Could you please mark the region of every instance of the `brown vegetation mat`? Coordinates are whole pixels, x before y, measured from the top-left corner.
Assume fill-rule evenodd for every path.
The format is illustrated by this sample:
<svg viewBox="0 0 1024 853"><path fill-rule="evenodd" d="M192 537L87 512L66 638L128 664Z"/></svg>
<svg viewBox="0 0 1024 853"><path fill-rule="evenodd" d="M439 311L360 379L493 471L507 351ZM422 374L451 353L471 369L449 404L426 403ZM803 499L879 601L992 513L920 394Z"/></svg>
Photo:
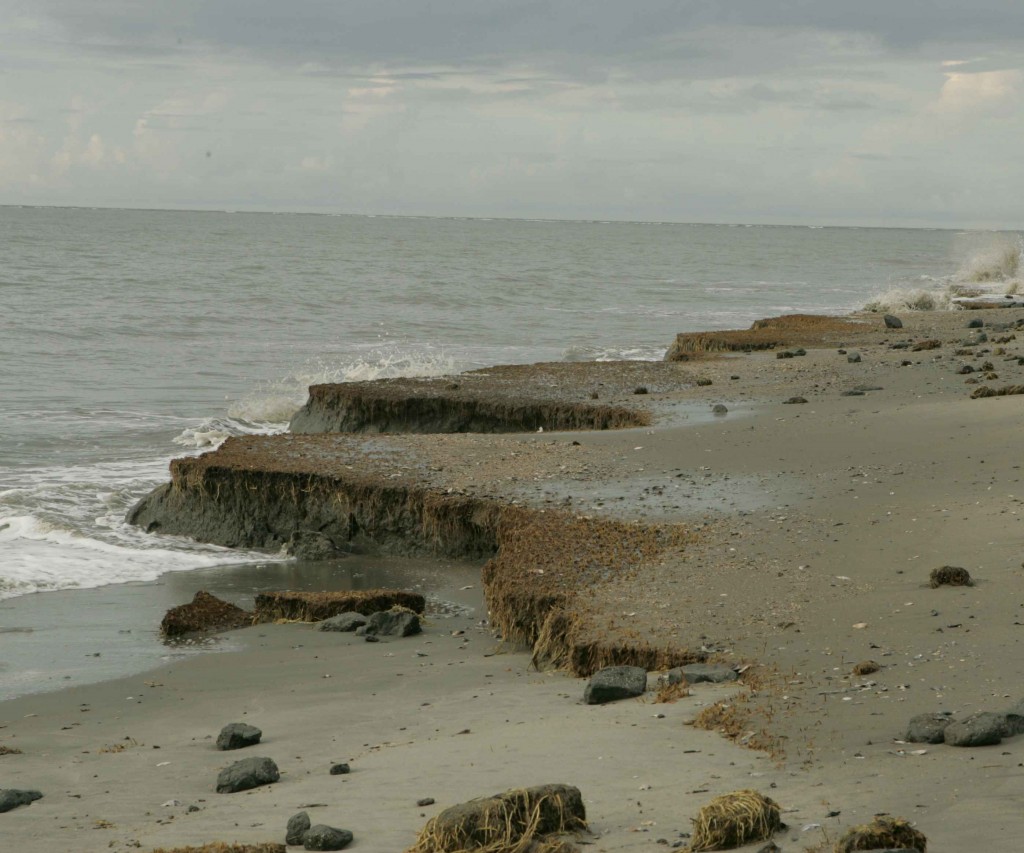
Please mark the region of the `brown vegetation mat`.
<svg viewBox="0 0 1024 853"><path fill-rule="evenodd" d="M928 850L926 836L905 820L884 816L878 816L871 823L851 828L840 838L835 847L835 853L852 853L856 851L881 850L885 849L914 850L924 853Z"/></svg>
<svg viewBox="0 0 1024 853"><path fill-rule="evenodd" d="M795 314L755 321L749 330L732 330L713 332L682 333L678 335L665 356L666 361L685 361L698 354L720 352L747 352L788 346L823 347L842 341L843 337L873 329L873 325L843 318L814 315Z"/></svg>
<svg viewBox="0 0 1024 853"><path fill-rule="evenodd" d="M168 610L161 623L161 634L166 637L177 637L185 634L203 632L214 632L249 626L252 620L252 614L201 589L195 595L191 602Z"/></svg>
<svg viewBox="0 0 1024 853"><path fill-rule="evenodd" d="M398 606L422 614L425 608L425 599L422 594L398 590L379 589L330 592L280 591L257 594L252 622L256 623L289 620L308 622L318 622L345 612L356 612L366 616Z"/></svg>
<svg viewBox="0 0 1024 853"><path fill-rule="evenodd" d="M531 788L510 790L492 797L475 800L448 808L427 822L408 853L522 853L539 848L547 851L565 850L565 843L557 840L544 845L544 836L583 831L587 829L585 809L579 789L565 784L551 784Z"/></svg>
<svg viewBox="0 0 1024 853"><path fill-rule="evenodd" d="M694 852L730 849L758 841L768 840L782 827L781 814L778 804L756 791L747 789L733 792L716 798L700 809L697 818L693 819L693 832L689 850Z"/></svg>
<svg viewBox="0 0 1024 853"><path fill-rule="evenodd" d="M270 842L251 844L244 844L217 842L212 842L199 846L187 846L171 848L160 848L152 850L151 853L286 853L286 845L278 843Z"/></svg>
<svg viewBox="0 0 1024 853"><path fill-rule="evenodd" d="M581 677L609 665L637 665L651 671L705 660L704 654L683 648L653 644L630 633L629 628L590 608L587 590L606 581L635 571L645 562L663 559L695 539L682 525L658 525L579 517L560 512L509 508L502 512L498 527L499 553L484 566L483 577L491 623L506 640L531 645L536 666L564 667Z"/></svg>
<svg viewBox="0 0 1024 853"><path fill-rule="evenodd" d="M961 567L949 566L943 566L933 570L930 574L929 581L930 588L937 588L944 585L955 586L973 586L973 581L970 574L967 569Z"/></svg>

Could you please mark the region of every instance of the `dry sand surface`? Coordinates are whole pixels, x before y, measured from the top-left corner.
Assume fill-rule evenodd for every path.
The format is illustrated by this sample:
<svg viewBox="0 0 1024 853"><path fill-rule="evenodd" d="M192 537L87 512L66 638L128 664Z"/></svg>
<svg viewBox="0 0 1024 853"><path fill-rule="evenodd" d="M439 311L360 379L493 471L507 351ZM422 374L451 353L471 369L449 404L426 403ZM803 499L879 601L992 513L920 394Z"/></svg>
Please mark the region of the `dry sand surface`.
<svg viewBox="0 0 1024 853"><path fill-rule="evenodd" d="M598 707L580 704L584 680L529 669L529 655L501 647L483 625L482 603L472 615L430 620L423 636L375 644L302 625L264 625L237 632L245 651L199 657L142 676L0 703L0 743L23 753L0 756L0 787L39 788L44 799L0 816L0 850L123 850L219 840L283 841L285 821L303 807L318 821L352 830L355 850L398 851L410 845L424 821L445 806L512 787L562 781L582 789L597 851L657 849L680 842L698 808L715 795L753 787L779 801L789 828L775 838L784 850L803 851L880 812L912 819L928 837L930 851L1016 850L1023 835L1024 734L983 749L898 743L911 715L932 711L1000 711L1024 697L1024 544L1021 433L1024 395L970 400L972 389L1024 383L1024 336L998 344L992 324L1013 323L1024 311L904 315L905 329L886 331L878 320L846 348L862 355L856 364L830 347L785 360L768 351L699 363L712 385L650 396L653 427L600 433L414 438L451 451L450 487L614 517L687 521L701 536L680 558L596 590L597 603L640 637L703 647L730 663L753 663L745 675L754 689L697 686L678 703L654 704L653 695ZM215 794L217 770L245 755L269 755L283 771L281 782L246 793ZM703 708L737 695L751 712L735 735L775 747L761 752L684 724ZM264 743L240 752L218 753L212 742L223 723L249 721L264 731ZM929 589L929 571L946 564L966 567L978 582L972 587ZM999 378L969 385L957 368L987 361ZM965 326L983 317L990 340L953 354L977 335ZM939 338L941 347L914 352L890 344ZM881 665L873 675L853 676L853 666L868 659ZM329 766L350 761L351 775L330 776ZM705 416L714 402L730 408L724 417ZM877 387L858 396L840 395L859 386Z"/></svg>

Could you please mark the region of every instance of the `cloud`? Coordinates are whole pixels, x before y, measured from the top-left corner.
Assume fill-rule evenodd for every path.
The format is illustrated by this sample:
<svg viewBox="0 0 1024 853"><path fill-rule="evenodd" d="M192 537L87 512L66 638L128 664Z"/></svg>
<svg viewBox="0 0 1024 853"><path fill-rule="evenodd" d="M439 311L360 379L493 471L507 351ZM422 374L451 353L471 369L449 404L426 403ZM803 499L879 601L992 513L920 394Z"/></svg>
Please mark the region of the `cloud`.
<svg viewBox="0 0 1024 853"><path fill-rule="evenodd" d="M940 113L954 114L987 111L1014 107L1020 101L1021 87L1024 76L1020 70L1014 69L973 73L947 72L935 108Z"/></svg>

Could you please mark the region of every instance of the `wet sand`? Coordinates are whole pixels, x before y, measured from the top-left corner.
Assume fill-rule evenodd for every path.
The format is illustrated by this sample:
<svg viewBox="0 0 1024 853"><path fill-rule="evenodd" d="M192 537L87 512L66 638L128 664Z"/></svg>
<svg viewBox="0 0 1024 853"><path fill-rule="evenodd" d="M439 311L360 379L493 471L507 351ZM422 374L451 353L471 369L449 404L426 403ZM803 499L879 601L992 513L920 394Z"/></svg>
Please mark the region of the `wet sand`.
<svg viewBox="0 0 1024 853"><path fill-rule="evenodd" d="M1021 340L975 346L1004 354L953 355L971 336L968 319L1006 324L1024 313L1007 311L905 315L906 327L856 341L859 364L829 348L788 360L760 352L701 364L713 385L647 400L656 410L720 402L745 413L686 425L657 420L652 427L615 432L503 436L499 446L568 446L592 461L566 473L508 481L501 492L510 499L626 518L667 518L687 522L700 538L676 560L594 591L598 604L645 638L701 643L728 662L752 662L759 689L698 687L676 704L654 705L651 696L598 708L580 704L584 680L530 670L528 655L501 647L485 627L480 599L472 613L430 619L424 636L376 644L299 625L263 625L227 635L242 651L190 658L140 676L0 702L0 743L24 752L0 757L1 787L40 788L44 799L0 817L0 835L27 851L133 849L218 840L283 841L284 823L303 806L318 821L353 830L353 849L392 851L407 848L426 819L444 806L511 787L555 781L578 785L588 806L594 850L640 850L680 842L699 806L717 794L752 786L779 801L790 828L775 839L786 850L802 850L882 811L915 820L935 852L1013 848L1024 829L1017 788L1024 757L1024 735L991 747L969 749L898 743L911 715L928 711L1002 710L1024 696L1024 586L1020 430L1024 396L974 400L958 366L992 360L999 386L1023 381ZM702 708L735 691L747 697L779 747L772 756L683 724ZM217 769L247 754L272 756L284 772L281 782L247 794L214 794ZM264 744L238 753L218 753L211 744L222 724L248 721L264 729ZM974 587L929 589L928 573L944 564L964 566L978 579ZM496 469L451 471L454 487L497 489ZM917 352L890 349L892 342L942 338L941 348ZM851 675L853 665L870 658L882 669L864 678ZM327 775L334 761L350 761L350 776ZM861 384L882 389L841 397ZM798 394L807 404L782 404Z"/></svg>

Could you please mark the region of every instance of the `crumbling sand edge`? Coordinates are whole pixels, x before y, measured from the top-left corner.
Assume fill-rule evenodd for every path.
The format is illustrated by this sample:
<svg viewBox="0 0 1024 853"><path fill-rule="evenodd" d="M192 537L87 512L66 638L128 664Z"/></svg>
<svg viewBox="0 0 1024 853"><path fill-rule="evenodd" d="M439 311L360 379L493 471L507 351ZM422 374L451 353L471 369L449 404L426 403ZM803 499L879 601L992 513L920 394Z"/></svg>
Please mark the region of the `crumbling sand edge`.
<svg viewBox="0 0 1024 853"><path fill-rule="evenodd" d="M302 533L315 532L341 549L358 549L405 555L430 555L473 559L490 557L483 569L485 595L492 625L505 640L530 646L537 666L564 668L583 676L609 664L635 664L651 669L703 660L704 654L672 645L651 645L587 607L587 591L603 581L636 570L648 561L663 559L695 539L684 526L581 517L569 512L530 508L495 499L448 493L410 483L381 482L368 475L263 470L216 464L218 450L200 457L177 459L171 465L172 481L146 496L130 513L127 520L152 532L178 534L229 547L278 550Z"/></svg>

